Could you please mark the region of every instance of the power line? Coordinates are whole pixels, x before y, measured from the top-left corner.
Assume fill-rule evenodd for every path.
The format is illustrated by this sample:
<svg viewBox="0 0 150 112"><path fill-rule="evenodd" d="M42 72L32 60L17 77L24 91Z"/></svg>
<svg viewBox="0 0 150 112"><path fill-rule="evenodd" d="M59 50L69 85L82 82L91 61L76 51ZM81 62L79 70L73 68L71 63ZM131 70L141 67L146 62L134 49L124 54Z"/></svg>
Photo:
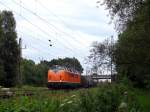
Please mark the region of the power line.
<svg viewBox="0 0 150 112"><path fill-rule="evenodd" d="M27 48L31 48L35 50L36 52L37 50L39 54L48 54L50 56L56 57L57 56L52 54L48 52L47 52L43 49L40 47L38 47L38 48L34 46L32 44ZM39 48L40 48L40 49L39 50ZM45 56L46 55L44 55L44 56Z"/></svg>
<svg viewBox="0 0 150 112"><path fill-rule="evenodd" d="M50 43L48 42L48 39L45 38L47 41L45 41L42 39L41 38L37 38L34 36L29 34L24 34L30 37L35 38L36 40L39 40L41 42L44 43L44 45L41 44L39 43L38 44L42 45L42 46L46 47L46 46L44 46L44 45L48 45L49 46ZM22 35L24 32L21 31L18 31L21 32L20 34ZM61 51L61 49L57 49L58 51ZM29 28L26 27L27 30L29 30ZM30 32L34 32L31 29ZM68 50L67 48L66 50ZM40 36L39 34L38 35ZM54 43L53 44L54 45ZM21 34L22 33L22 34ZM69 52L70 53L70 52ZM55 54L56 54L56 53Z"/></svg>
<svg viewBox="0 0 150 112"><path fill-rule="evenodd" d="M27 36L32 37L36 39L36 40L40 40L39 41L44 43L44 44L48 44L50 43L46 43L47 42L40 38L35 38L34 36L27 34L25 35L29 35ZM21 32L23 35L23 32L22 31L18 31ZM43 44L39 44L41 45L39 46L43 46ZM80 58L85 58L83 56ZM30 32L33 32L31 29ZM58 54L56 53L52 52L55 54ZM28 28L27 28L28 30L30 29ZM44 47L46 47L45 45ZM31 39L32 39L32 38L31 37ZM59 49L59 51L60 51L60 50Z"/></svg>
<svg viewBox="0 0 150 112"><path fill-rule="evenodd" d="M34 13L34 12L27 8L23 6L21 6L23 9L29 12L33 15L35 16L45 23L46 23L47 26L47 24L51 26L57 30L69 36L72 36L68 34L67 34L56 27L52 24L49 23L49 22L38 15ZM69 47L65 44L60 42L57 38L55 38L57 41L64 45L64 47L68 49L72 52L74 53L74 51ZM19 3L15 2L17 1L11 0L17 5L19 5ZM69 46L72 46L69 42L67 42L71 45ZM57 32L54 30L53 30L53 31ZM51 29L49 26L48 27ZM76 48L75 47L75 49L76 49Z"/></svg>
<svg viewBox="0 0 150 112"><path fill-rule="evenodd" d="M38 40L43 43L45 44L43 45L43 44L39 43L37 43L41 45L40 46L47 47L46 46L43 46L46 45L48 45L47 48L48 46L49 48L49 44L47 40L47 43L43 40L39 38L36 38L33 36L29 34L25 34L28 36L33 38L30 38L30 39L34 38L34 39ZM56 56L57 53L53 51L53 55L54 53ZM18 31L21 32L23 35L23 32L22 31ZM58 51L61 51L61 49L58 49Z"/></svg>
<svg viewBox="0 0 150 112"><path fill-rule="evenodd" d="M57 55L56 51L54 54L54 52L50 53L49 52L45 52L45 54L47 54L51 55L55 57L57 56ZM27 35L29 36L34 38L32 38L31 39L35 38L35 39L41 41L43 40L41 39L36 38L35 37L28 34ZM39 49L34 47L34 49L38 50L40 52L44 51L44 49L39 50ZM38 46L40 44L40 48L41 46L45 47L47 47L40 43L38 43ZM32 43L30 46L33 45ZM45 41L42 42L45 43ZM84 57L79 57L82 58ZM32 47L33 49L33 46Z"/></svg>
<svg viewBox="0 0 150 112"><path fill-rule="evenodd" d="M31 22L23 16L14 11L14 12L25 20L32 25L42 32L48 36L52 36L50 35L48 35L50 34L44 31L46 30L43 30L39 27ZM10 9L10 8L0 1L0 3L9 9ZM74 52L72 50L71 48L71 50L73 53L74 55ZM79 56L82 57L84 56ZM68 48L67 47L67 49L68 49ZM70 49L70 48L69 47L69 49Z"/></svg>
<svg viewBox="0 0 150 112"><path fill-rule="evenodd" d="M40 50L38 49L42 47L41 46L45 47L46 46L42 46L44 45L40 43L38 43L38 46L40 44L40 46L40 47L37 48L34 47L35 49L39 51L39 53L43 52L45 50L43 49ZM57 54L54 55L50 53L45 51L45 53L51 55L55 57L56 55ZM34 44L30 43L30 47L31 45L33 49L33 47L32 45ZM33 37L33 36L30 35L30 37ZM31 39L33 38L29 38ZM38 39L37 38L37 40L38 40ZM41 40L40 39L40 41L41 41Z"/></svg>
<svg viewBox="0 0 150 112"><path fill-rule="evenodd" d="M21 6L21 7L35 16L45 23L50 25L56 29L57 29L54 25L49 23L49 22L38 15L34 13L34 12L29 9L24 7L25 6ZM55 38L57 41L64 45L64 47L65 47L70 50L70 51L74 53L74 51L63 43L62 43L56 38ZM19 3L15 2L17 1L11 0L17 5L19 5ZM48 27L49 27L49 26L48 25ZM50 29L51 29L51 28L50 27Z"/></svg>
<svg viewBox="0 0 150 112"><path fill-rule="evenodd" d="M27 21L29 20L27 19L23 16L18 14L18 13L14 11L15 13L23 18L28 22L37 28L41 31L42 31L44 31L38 28L40 27L38 27L30 22L31 21ZM10 8L0 1L0 5L1 4L7 8L10 9ZM46 34L48 35L49 34L45 33ZM47 53L49 54L48 51ZM53 56L55 57L54 54ZM50 55L52 55L51 53ZM43 33L44 33L45 32L43 32ZM34 47L33 46L33 48L34 48ZM35 49L36 49L36 48L35 47ZM41 52L41 51L40 50L40 52Z"/></svg>
<svg viewBox="0 0 150 112"><path fill-rule="evenodd" d="M51 14L60 20L61 22L62 23L69 29L73 32L74 32L69 25L66 25L66 24L60 17L55 14L49 9L40 2L38 1L41 6L47 10L47 12L51 13ZM77 42L79 44L80 42L82 46L83 43L82 43L76 39L76 38L69 34L69 35L72 39L73 40ZM76 34L81 37L77 32Z"/></svg>
<svg viewBox="0 0 150 112"><path fill-rule="evenodd" d="M33 48L35 50L39 52L37 53L43 54L41 53L48 54L50 56L56 57L57 56L50 53L43 50L44 49L39 49L39 46L37 49L34 45L33 47L31 44L29 48Z"/></svg>
<svg viewBox="0 0 150 112"><path fill-rule="evenodd" d="M32 43L29 48L32 48L36 50L36 51L40 51L37 53L39 53L43 52L43 53L48 54L54 57L57 55L50 54L49 52L44 52L45 51L42 49L40 50L40 49L33 46L32 47ZM22 39L20 37L19 41L20 49L20 56L22 56L22 49L28 49L25 47L26 48L22 48ZM41 43L41 45L42 45L42 44Z"/></svg>
<svg viewBox="0 0 150 112"><path fill-rule="evenodd" d="M40 41L39 41L44 43L44 45L40 43L38 43L38 46L40 44L40 47L42 47L43 46L44 49L46 46L44 46L44 45L48 45L47 47L49 47L49 43L48 42L47 43L41 39L39 38L35 38L34 36L28 34L25 34L28 35L29 37L32 37L32 38L29 38L33 40L33 38ZM57 55L57 53L53 51L52 53L55 54L53 56L56 56ZM20 31L21 33L24 33ZM45 43L46 43L46 44Z"/></svg>
<svg viewBox="0 0 150 112"><path fill-rule="evenodd" d="M21 17L26 21L38 29L45 34L50 37L54 37L53 36L46 32L44 31L46 30L43 30L39 27L31 22L25 17L21 15L14 11L15 13ZM64 46L65 48L69 50L74 54L75 53L71 50L73 49L71 49L66 46ZM0 1L1 4L10 9L10 8ZM62 44L61 41L60 43ZM58 39L57 40L58 42Z"/></svg>

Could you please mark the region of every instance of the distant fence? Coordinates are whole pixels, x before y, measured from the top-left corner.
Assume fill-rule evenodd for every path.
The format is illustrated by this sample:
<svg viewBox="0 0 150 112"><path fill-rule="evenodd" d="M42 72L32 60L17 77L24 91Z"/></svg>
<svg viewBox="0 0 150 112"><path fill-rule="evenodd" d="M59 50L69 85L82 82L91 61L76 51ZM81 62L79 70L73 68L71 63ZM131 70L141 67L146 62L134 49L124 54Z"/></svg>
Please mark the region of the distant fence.
<svg viewBox="0 0 150 112"><path fill-rule="evenodd" d="M92 76L92 79L111 79L111 75L98 75L96 76Z"/></svg>
<svg viewBox="0 0 150 112"><path fill-rule="evenodd" d="M106 79L111 79L111 81L115 81L116 79L116 74L112 75L91 75L91 77L93 80Z"/></svg>

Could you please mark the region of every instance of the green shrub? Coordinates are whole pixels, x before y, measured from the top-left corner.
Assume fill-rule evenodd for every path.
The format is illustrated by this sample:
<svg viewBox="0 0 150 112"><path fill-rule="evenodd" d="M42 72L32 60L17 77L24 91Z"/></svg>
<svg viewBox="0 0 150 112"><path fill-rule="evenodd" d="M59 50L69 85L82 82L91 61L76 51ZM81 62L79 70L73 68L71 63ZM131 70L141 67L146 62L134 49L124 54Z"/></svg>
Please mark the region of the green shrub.
<svg viewBox="0 0 150 112"><path fill-rule="evenodd" d="M139 105L136 99L136 98L133 93L128 90L126 86L120 85L122 86L112 85L114 86L108 85L102 85L104 86L100 86L94 94L92 91L85 91L80 94L80 100L79 107L81 111L82 112L118 112L116 111L120 112L119 108L123 101L127 105L126 110L133 112L140 112L141 110Z"/></svg>

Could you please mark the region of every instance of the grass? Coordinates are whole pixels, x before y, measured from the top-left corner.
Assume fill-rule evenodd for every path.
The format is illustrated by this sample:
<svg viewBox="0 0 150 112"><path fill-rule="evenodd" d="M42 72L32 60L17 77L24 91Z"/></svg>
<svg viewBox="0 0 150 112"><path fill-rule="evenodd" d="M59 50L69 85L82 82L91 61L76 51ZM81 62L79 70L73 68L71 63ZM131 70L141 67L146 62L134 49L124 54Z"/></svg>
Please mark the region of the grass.
<svg viewBox="0 0 150 112"><path fill-rule="evenodd" d="M150 112L150 90L147 91L143 90L139 90L139 89L134 92L137 94L137 98L139 102L143 109L143 112Z"/></svg>
<svg viewBox="0 0 150 112"><path fill-rule="evenodd" d="M34 91L34 95L32 96L18 96L7 99L0 99L0 112L58 112L59 107L63 100L69 97L74 94L75 91L70 91L58 90L60 91L53 90L49 90L46 88L38 87L34 87L24 86L26 87L18 88L12 88L12 90L16 90L18 94L22 93L22 91L27 90Z"/></svg>
<svg viewBox="0 0 150 112"><path fill-rule="evenodd" d="M139 110L138 104L137 104L133 94L130 94L130 92L128 92L128 97L124 96L124 92L126 91L127 92L128 91L126 87L119 85L104 84L99 87L87 89L71 90L70 91L66 90L47 90L46 88L34 87L30 87L26 86L20 89L16 88L11 88L14 90L19 90L17 91L24 90L34 90L35 94L32 96L25 96L13 97L9 99L6 99L0 100L0 112L94 112L98 111L105 112L124 112L127 110L126 109L133 110L136 112ZM128 106L125 110L121 110L121 108L119 108L121 103L125 102Z"/></svg>

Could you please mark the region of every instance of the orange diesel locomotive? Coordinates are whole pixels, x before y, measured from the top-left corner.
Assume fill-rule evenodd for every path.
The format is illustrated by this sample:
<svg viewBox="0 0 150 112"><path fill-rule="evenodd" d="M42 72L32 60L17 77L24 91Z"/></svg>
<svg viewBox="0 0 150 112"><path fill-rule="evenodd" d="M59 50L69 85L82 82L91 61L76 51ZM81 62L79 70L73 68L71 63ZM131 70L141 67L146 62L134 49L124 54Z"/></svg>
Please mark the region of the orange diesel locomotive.
<svg viewBox="0 0 150 112"><path fill-rule="evenodd" d="M81 82L80 78L80 74L76 72L73 72L70 68L70 70L63 67L57 66L54 67L48 70L48 87L51 88L59 88L57 89L62 88L76 88L80 86L80 82Z"/></svg>

